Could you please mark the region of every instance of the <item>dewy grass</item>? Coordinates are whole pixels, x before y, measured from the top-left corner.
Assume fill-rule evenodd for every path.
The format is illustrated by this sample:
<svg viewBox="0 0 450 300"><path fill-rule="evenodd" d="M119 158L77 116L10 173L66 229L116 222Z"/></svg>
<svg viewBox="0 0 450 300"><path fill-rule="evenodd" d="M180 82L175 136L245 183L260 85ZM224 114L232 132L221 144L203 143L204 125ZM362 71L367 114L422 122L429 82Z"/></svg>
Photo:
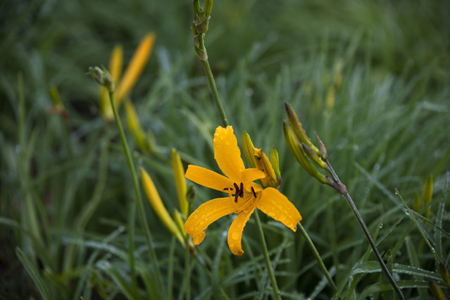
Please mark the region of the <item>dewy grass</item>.
<svg viewBox="0 0 450 300"><path fill-rule="evenodd" d="M326 190L297 165L282 137L283 102L291 103L306 129L314 129L327 145L331 162L353 197L371 234L378 232L377 246L381 253L392 250L388 265L406 299L431 297L428 276L446 293L447 287L429 246L394 191L396 187L410 208L417 193L421 199L426 178L433 176L432 201L412 213L428 241L448 268L450 240L447 211L450 204L445 185L449 164L449 142L445 128L449 128L449 56L445 31L450 25L448 0L381 3L373 0L358 2L308 1L247 2L237 6L234 2L216 1L205 43L209 57L209 65L228 120L238 134L245 130L268 157L272 145L278 152L282 183L279 189L302 213L302 224L323 263L321 267L302 233L294 233L264 214L259 214L270 259L282 298L349 299L391 297L393 290L368 247L367 241L345 200L330 189ZM202 63L195 58L185 20L192 20L192 8L177 0L147 2L67 2L44 6L41 1L30 1L28 5L4 5L0 30L2 37L0 87L0 251L0 289L5 297L21 299L46 297L50 299L110 299L119 298L158 299L156 282L142 225L134 227L132 200L136 198L117 128L103 121L98 100L98 89L87 81L80 70L93 63L108 63L110 52L117 44L123 45L123 61L126 66L140 40L151 30L158 36L152 56L130 95L143 131L155 134L154 154L148 156L128 133L128 144L137 170L142 167L148 170L170 216L179 205L170 158L172 148L178 149L184 169L191 163L220 173L213 156L213 132L222 123ZM227 232L234 218L228 215L210 225L195 257L185 264L187 252L143 201L162 280L171 299L194 298L264 299L274 297L254 218L250 219L243 233L243 256L233 256L227 246ZM218 192L197 186L191 212L205 201L218 197ZM62 106L68 113L68 118L48 112L54 105L48 92L50 86L57 88ZM23 73L22 97L17 96L17 73ZM334 292L322 269L326 269L341 292ZM35 221L28 217L26 196L31 199ZM135 281L130 274L130 254L134 254ZM334 222L335 246L331 244L331 215ZM129 237L134 240L134 252L130 248ZM430 207L427 220L422 214ZM70 35L70 48L64 41ZM337 274L334 261L340 262ZM33 230L41 232L38 239Z"/></svg>

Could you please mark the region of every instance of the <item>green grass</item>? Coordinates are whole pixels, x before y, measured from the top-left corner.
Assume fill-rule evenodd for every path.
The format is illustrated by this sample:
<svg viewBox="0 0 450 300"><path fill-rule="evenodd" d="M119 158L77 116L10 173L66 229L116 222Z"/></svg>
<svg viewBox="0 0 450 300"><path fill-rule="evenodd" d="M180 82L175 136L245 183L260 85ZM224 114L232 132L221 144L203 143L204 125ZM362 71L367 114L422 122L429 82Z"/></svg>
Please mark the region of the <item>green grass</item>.
<svg viewBox="0 0 450 300"><path fill-rule="evenodd" d="M385 257L407 299L431 299L427 279L432 278L448 293L439 274L437 260L423 237L427 239L447 266L450 246L449 217L450 145L447 131L450 126L450 54L448 36L450 5L445 1L244 1L216 1L206 39L209 59L228 119L239 138L241 131L249 132L254 144L269 153L272 145L278 149L283 183L279 190L293 202L303 217L302 223L322 257L344 299L363 299L367 296L394 300L392 289L372 254L364 235L346 200L304 172L291 154L282 135L285 101L291 103L311 139L315 130L327 146L330 161L356 203L379 247ZM141 38L149 31L157 32L156 43L150 61L131 95L144 128L155 135L158 157L140 153L127 131L137 167L143 166L149 172L169 212L179 206L170 161L171 148L179 150L185 167L191 163L219 171L213 157L212 139L215 128L221 124L202 66L195 57L191 38L192 6L190 1L38 1L25 2L6 1L0 5L0 157L0 299L135 299L156 299L158 292L141 221L135 223L135 257L138 291L133 290L129 266L129 212L136 199L116 125L103 123L98 106L98 85L85 74L89 66L107 64L114 44L123 44L126 64ZM188 285L192 299L220 298L224 293L231 299L271 299L272 292L253 217L244 230L243 257L231 255L225 237L232 217L223 218L208 228L205 241L198 246L199 260L190 258L190 282L185 282L185 252L144 199L144 205L163 282L173 299L183 299ZM300 232L295 233L260 213L266 239L283 299L337 299ZM410 209L416 192L421 196L427 176L433 176L433 197L429 221L414 213L418 226L395 192L396 188ZM46 112L51 105L48 88L55 84L71 117L67 121ZM327 111L325 101L329 86L333 84L333 67L342 60L342 82L332 110ZM196 185L197 196L193 208L219 194Z"/></svg>

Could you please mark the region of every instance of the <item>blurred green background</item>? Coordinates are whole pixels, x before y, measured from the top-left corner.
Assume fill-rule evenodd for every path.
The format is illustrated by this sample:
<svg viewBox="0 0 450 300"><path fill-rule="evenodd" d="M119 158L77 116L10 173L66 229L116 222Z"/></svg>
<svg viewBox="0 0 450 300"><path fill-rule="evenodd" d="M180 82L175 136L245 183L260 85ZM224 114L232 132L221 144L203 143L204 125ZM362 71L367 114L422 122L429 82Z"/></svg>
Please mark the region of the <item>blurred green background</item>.
<svg viewBox="0 0 450 300"><path fill-rule="evenodd" d="M272 144L279 150L283 183L280 189L298 208L303 217L303 223L327 265L334 270L336 283L345 285L349 274L369 246L348 205L331 190L308 176L295 161L285 144L282 134L285 100L292 104L310 137L316 131L327 146L331 162L354 198L372 232L383 222L379 235L388 234L379 247L381 252L391 250L394 263L421 268L436 273L435 259L393 192L397 187L410 207L416 193L421 196L426 177L433 176L434 191L430 220L448 231L449 225L447 187L450 151L448 133L450 125L450 2L445 0L383 1L339 1L287 0L277 1L232 0L215 2L206 42L209 58L228 118L240 141L240 133L245 130L251 135L254 144L269 153ZM191 1L55 1L4 1L0 2L0 171L0 298L5 299L38 299L39 292L19 261L15 250L18 246L32 260L53 299L89 299L124 299L123 286L116 281L112 269L128 277L126 257L117 254L127 251L128 208L134 197L131 180L115 126L104 122L99 111L99 87L86 73L89 66L108 64L111 51L116 44L123 45L126 65L142 37L149 32L156 32L157 38L148 64L130 96L146 131L153 133L158 156L141 154L134 145L136 162L150 173L169 212L178 206L171 165L167 163L171 148L179 149L186 168L189 163L200 164L219 171L213 157L212 134L220 122L204 72L194 53L190 27L193 19ZM228 217L208 228L206 239L199 247L212 259L206 262L214 269L212 282L194 265L191 289L194 298L209 298L219 285L234 299L269 298L270 292L264 291L267 281L252 220L244 231L244 257L232 257L226 245L224 235L231 221ZM334 292L321 282L322 274L300 234L293 234L264 215L266 235L284 297L329 299ZM183 282L183 252L146 202L146 211L166 285L170 286L171 265L174 283ZM447 235L423 223L429 240L447 263L450 243ZM71 117L66 121L46 111L51 105L49 86L56 86ZM408 281L419 280L425 289L404 288L408 299L429 296L423 277L400 272L399 278ZM367 269L355 291L357 296L384 278ZM138 262L144 269L148 267L144 239L137 221L136 254ZM198 186L194 207L218 195ZM23 212L30 202L40 228L30 228L30 217ZM183 286L171 283L174 297L182 294ZM39 240L30 239L28 230L38 231ZM23 92L24 106L20 108L20 92ZM329 97L330 89L334 90L333 102ZM383 291L375 288L375 296Z"/></svg>

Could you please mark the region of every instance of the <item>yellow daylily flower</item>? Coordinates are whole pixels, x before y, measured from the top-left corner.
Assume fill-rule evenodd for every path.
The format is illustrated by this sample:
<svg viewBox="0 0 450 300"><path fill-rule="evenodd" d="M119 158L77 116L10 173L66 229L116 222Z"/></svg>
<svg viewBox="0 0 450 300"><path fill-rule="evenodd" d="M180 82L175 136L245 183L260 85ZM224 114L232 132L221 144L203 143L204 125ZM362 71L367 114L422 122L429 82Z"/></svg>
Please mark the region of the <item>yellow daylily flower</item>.
<svg viewBox="0 0 450 300"><path fill-rule="evenodd" d="M202 204L190 215L185 224L184 229L192 238L195 245L201 244L205 237L205 231L210 224L222 217L234 213L238 214L230 226L228 233L228 244L231 251L234 255L240 255L244 253L241 246L241 242L243 230L253 211L257 208L294 231L296 231L296 225L302 218L295 206L282 194L276 189L271 187L264 189L253 181L264 178L265 173L255 168L245 169L235 135L231 126L224 128L219 126L215 132L213 141L215 158L220 168L226 177L210 170L197 166L189 165L185 177L198 184L223 192L228 193L227 197L213 199Z"/></svg>

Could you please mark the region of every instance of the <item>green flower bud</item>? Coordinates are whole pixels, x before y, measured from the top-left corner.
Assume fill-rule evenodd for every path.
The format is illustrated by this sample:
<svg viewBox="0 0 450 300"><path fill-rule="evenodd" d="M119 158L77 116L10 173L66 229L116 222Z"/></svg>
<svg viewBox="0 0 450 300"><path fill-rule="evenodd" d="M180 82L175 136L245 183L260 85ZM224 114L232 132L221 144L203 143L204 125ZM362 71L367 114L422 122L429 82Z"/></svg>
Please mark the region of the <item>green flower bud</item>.
<svg viewBox="0 0 450 300"><path fill-rule="evenodd" d="M306 134L300 122L291 105L285 102L285 107L288 119L291 127L297 138L299 142L304 143L310 147L313 151L320 155L320 151L312 143Z"/></svg>
<svg viewBox="0 0 450 300"><path fill-rule="evenodd" d="M251 168L256 168L254 153L254 146L248 133L244 131L241 136L243 147L244 153L248 163Z"/></svg>
<svg viewBox="0 0 450 300"><path fill-rule="evenodd" d="M115 84L113 79L106 68L103 65L101 70L99 67L89 67L89 72L86 74L91 75L92 78L96 80L99 85L104 86L107 88L110 93L114 92L115 88Z"/></svg>
<svg viewBox="0 0 450 300"><path fill-rule="evenodd" d="M289 126L285 120L283 123L283 130L286 142L289 148L294 156L303 168L312 176L316 178L320 182L325 184L329 184L329 180L317 170L308 158L305 153L300 143L297 139L293 131Z"/></svg>

